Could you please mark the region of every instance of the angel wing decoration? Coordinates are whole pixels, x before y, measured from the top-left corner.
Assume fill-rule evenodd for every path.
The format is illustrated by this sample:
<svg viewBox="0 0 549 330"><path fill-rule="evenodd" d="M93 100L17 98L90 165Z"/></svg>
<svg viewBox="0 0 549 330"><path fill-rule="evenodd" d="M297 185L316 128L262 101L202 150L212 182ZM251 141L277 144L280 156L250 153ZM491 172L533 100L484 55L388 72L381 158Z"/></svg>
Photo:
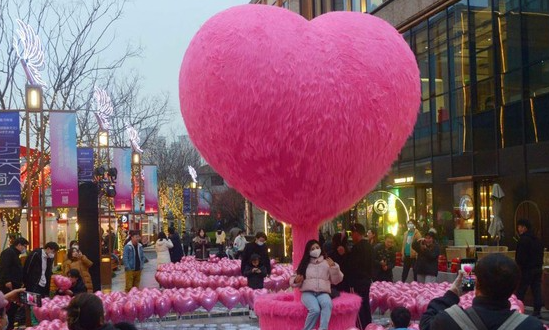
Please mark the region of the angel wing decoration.
<svg viewBox="0 0 549 330"><path fill-rule="evenodd" d="M110 97L105 90L94 86L94 97L96 102L97 108L95 114L99 125L102 130L110 130L112 127L109 121L110 117L113 112L113 106Z"/></svg>
<svg viewBox="0 0 549 330"><path fill-rule="evenodd" d="M140 146L140 139L137 131L128 123L126 123L126 130L128 134L130 142L134 151L136 151L140 153L144 153Z"/></svg>
<svg viewBox="0 0 549 330"><path fill-rule="evenodd" d="M197 179L197 173L195 169L191 166L189 165L188 167L188 171L192 178L195 183L197 182L196 177Z"/></svg>
<svg viewBox="0 0 549 330"><path fill-rule="evenodd" d="M46 83L43 81L39 71L43 70L44 66L44 50L40 39L31 26L17 18L17 23L19 27L16 37L14 35L13 45L17 55L20 59L29 83L33 85L39 85L46 88Z"/></svg>

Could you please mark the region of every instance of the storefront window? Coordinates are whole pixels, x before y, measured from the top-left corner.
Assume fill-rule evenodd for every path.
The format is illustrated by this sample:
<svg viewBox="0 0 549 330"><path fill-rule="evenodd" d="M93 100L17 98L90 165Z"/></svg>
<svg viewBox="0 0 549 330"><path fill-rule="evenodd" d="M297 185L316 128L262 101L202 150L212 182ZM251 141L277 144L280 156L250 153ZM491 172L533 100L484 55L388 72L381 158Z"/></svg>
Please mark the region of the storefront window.
<svg viewBox="0 0 549 330"><path fill-rule="evenodd" d="M501 95L504 105L513 102L522 100L523 89L522 88L522 71L521 69L501 75ZM549 86L546 82L545 86Z"/></svg>
<svg viewBox="0 0 549 330"><path fill-rule="evenodd" d="M450 142L451 138L450 127L449 104L449 94L443 94L434 98L434 108L438 110L431 112L433 126L432 129L433 153L435 155L442 155L450 153Z"/></svg>
<svg viewBox="0 0 549 330"><path fill-rule="evenodd" d="M549 141L549 117L547 114L547 109L549 109L549 94L544 94L544 95L524 101L525 105L526 121L526 133L527 143L537 143L541 141Z"/></svg>
<svg viewBox="0 0 549 330"><path fill-rule="evenodd" d="M450 80L451 89L459 88L470 84L469 44L468 29L468 15L466 1L465 4L459 3L451 7L450 6L448 17L450 44L450 50L449 54L451 61L450 66L451 82Z"/></svg>
<svg viewBox="0 0 549 330"><path fill-rule="evenodd" d="M533 65L528 68L529 80L529 91L530 97L533 97L549 93L549 60L545 60Z"/></svg>
<svg viewBox="0 0 549 330"><path fill-rule="evenodd" d="M406 225L407 220L410 218L410 211L414 212L415 202L415 190L413 186L407 187L400 187L392 189L388 191L379 190L371 192L366 198L367 221L366 228L376 228L379 236L389 233L396 235L402 232Z"/></svg>
<svg viewBox="0 0 549 330"><path fill-rule="evenodd" d="M474 109L474 113L478 113L494 109L496 104L495 93L495 83L493 78L489 78L478 82L477 87L477 103Z"/></svg>
<svg viewBox="0 0 549 330"><path fill-rule="evenodd" d="M515 12L510 12L505 15L497 17L497 26L499 37L498 41L500 50L498 54L499 60L500 71L504 73L521 67L522 61L520 15Z"/></svg>
<svg viewBox="0 0 549 330"><path fill-rule="evenodd" d="M453 154L458 155L472 150L472 129L470 100L471 100L469 87L465 87L452 92L452 101L451 112L453 117L452 124L453 125L452 132L452 140Z"/></svg>
<svg viewBox="0 0 549 330"><path fill-rule="evenodd" d="M504 13L505 13L512 10L518 10L520 5L520 0L498 0L499 4L499 12Z"/></svg>
<svg viewBox="0 0 549 330"><path fill-rule="evenodd" d="M367 12L370 12L374 10L380 5L387 0L367 0Z"/></svg>
<svg viewBox="0 0 549 330"><path fill-rule="evenodd" d="M521 145L522 143L522 126L523 119L522 102L515 102L507 105L501 109L502 113L498 116L502 122L500 122L501 132L500 131L501 138L499 147L503 148Z"/></svg>

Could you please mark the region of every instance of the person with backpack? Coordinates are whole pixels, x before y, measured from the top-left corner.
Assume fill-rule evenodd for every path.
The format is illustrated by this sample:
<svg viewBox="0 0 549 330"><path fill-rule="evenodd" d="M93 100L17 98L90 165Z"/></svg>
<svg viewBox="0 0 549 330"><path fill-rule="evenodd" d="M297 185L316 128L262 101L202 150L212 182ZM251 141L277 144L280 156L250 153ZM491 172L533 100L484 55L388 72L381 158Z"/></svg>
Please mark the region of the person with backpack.
<svg viewBox="0 0 549 330"><path fill-rule="evenodd" d="M513 260L501 253L495 253L482 258L477 264L475 268L476 281L475 286L475 297L470 308L462 309L459 305L464 272L460 271L456 279L448 291L441 297L433 299L429 304L426 311L421 317L420 330L458 330L462 329L477 330L540 330L544 329L541 321L534 317L526 315L511 309L509 299L519 284L520 274L519 267Z"/></svg>
<svg viewBox="0 0 549 330"><path fill-rule="evenodd" d="M517 222L517 231L520 236L516 250L515 260L519 267L521 272L521 278L516 292L517 298L523 301L528 288L530 286L534 300L534 308L532 316L541 318L541 308L543 304L542 297L542 292L541 285L544 254L543 242L532 233L530 220L520 218Z"/></svg>

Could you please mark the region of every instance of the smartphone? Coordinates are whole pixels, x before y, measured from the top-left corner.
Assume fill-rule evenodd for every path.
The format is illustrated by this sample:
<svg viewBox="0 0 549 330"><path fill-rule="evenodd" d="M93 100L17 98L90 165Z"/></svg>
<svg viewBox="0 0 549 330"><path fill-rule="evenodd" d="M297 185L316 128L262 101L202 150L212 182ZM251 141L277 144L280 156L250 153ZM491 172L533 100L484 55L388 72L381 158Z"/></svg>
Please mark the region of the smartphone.
<svg viewBox="0 0 549 330"><path fill-rule="evenodd" d="M473 291L475 287L476 277L474 271L475 271L476 261L475 259L462 259L461 262L461 269L465 272L462 283L462 291L464 292Z"/></svg>
<svg viewBox="0 0 549 330"><path fill-rule="evenodd" d="M40 294L32 292L25 291L25 292L20 293L20 299L21 303L32 306L42 307L42 298Z"/></svg>

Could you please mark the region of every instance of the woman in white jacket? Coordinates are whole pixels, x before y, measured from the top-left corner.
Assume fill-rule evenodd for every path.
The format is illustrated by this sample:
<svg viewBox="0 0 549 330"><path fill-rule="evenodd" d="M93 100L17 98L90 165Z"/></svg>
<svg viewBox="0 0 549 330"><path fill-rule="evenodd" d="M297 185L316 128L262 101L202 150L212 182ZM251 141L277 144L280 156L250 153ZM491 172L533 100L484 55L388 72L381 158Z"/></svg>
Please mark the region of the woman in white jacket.
<svg viewBox="0 0 549 330"><path fill-rule="evenodd" d="M171 262L169 251L169 249L173 248L173 244L170 239L166 237L165 233L161 232L158 235L158 240L157 240L155 245L155 249L157 253L157 265L161 265L162 264Z"/></svg>
<svg viewBox="0 0 549 330"><path fill-rule="evenodd" d="M327 330L331 314L332 307L331 292L331 285L336 285L343 280L343 274L340 270L339 265L329 258L324 258L320 244L317 240L311 240L307 242L303 256L295 275L290 278L290 284L294 287L298 287L302 293L301 300L308 312L303 330L310 330L314 328L320 316L319 330Z"/></svg>

